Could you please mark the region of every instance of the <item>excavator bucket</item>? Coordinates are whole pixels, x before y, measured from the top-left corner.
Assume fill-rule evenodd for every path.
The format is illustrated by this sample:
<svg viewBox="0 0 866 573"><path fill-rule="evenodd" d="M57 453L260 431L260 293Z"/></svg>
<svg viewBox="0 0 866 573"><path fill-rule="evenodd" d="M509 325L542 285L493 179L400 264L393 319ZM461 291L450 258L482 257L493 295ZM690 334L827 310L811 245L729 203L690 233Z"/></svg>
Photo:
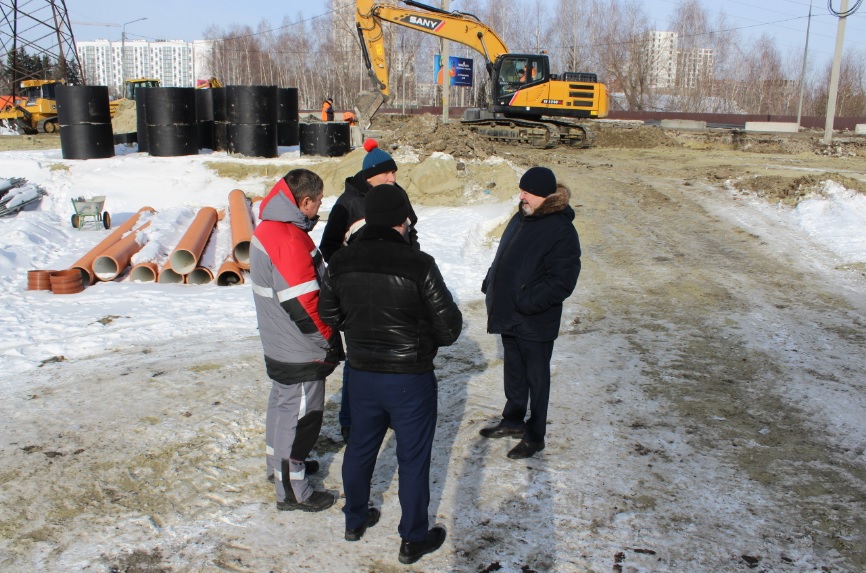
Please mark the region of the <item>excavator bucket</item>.
<svg viewBox="0 0 866 573"><path fill-rule="evenodd" d="M361 129L369 129L372 118L384 102L385 98L379 91L364 91L359 93L356 101L355 110Z"/></svg>

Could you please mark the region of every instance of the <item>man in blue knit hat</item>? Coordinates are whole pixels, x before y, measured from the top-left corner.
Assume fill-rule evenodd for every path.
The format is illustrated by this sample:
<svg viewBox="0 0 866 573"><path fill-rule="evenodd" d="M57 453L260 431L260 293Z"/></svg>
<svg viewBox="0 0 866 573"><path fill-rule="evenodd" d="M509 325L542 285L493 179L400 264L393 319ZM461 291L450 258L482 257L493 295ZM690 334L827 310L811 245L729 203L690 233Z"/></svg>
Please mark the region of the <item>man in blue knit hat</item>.
<svg viewBox="0 0 866 573"><path fill-rule="evenodd" d="M345 181L345 191L337 200L329 214L319 247L325 261L330 261L331 256L341 248L351 243L357 236L358 231L365 225L365 197L373 187L385 184L394 186L405 195L408 206L408 216L410 223L408 231L409 244L420 250L415 227L417 218L405 190L396 183L397 166L391 155L378 147L378 142L374 139L367 139L364 143L364 148L367 152L360 171ZM339 419L343 439L348 442L350 432L351 422L348 405L348 395L347 390L350 371L348 362L344 362L342 395Z"/></svg>

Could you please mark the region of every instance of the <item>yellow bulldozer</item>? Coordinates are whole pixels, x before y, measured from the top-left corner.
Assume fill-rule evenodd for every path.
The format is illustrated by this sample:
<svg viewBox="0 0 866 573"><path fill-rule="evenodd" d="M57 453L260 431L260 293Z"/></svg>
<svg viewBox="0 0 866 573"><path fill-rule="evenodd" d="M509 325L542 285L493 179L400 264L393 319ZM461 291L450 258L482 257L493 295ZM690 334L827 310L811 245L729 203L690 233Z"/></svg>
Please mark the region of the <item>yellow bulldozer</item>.
<svg viewBox="0 0 866 573"><path fill-rule="evenodd" d="M124 92L123 97L109 102L110 114L113 119L119 107L129 101L135 101L138 88L160 87L160 80L155 78L137 78L124 81Z"/></svg>
<svg viewBox="0 0 866 573"><path fill-rule="evenodd" d="M20 85L22 91L16 96L14 101L10 98L9 102L0 112L0 124L10 129L28 134L45 133L54 133L58 131L57 109L55 93L55 86L65 84L65 80L24 80Z"/></svg>

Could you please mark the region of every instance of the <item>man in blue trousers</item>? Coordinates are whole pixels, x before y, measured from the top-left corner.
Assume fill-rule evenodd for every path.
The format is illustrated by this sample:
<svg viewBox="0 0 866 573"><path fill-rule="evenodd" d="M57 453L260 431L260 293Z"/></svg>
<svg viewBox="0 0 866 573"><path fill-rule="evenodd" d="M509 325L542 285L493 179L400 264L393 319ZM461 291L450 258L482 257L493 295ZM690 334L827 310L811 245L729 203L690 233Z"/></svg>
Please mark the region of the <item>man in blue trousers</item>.
<svg viewBox="0 0 866 573"><path fill-rule="evenodd" d="M379 450L390 425L396 434L401 516L398 532L402 540L398 555L400 563L410 564L441 547L447 534L442 526L429 527L428 507L430 499L429 475L432 445L437 417L437 384L433 363L439 347L454 344L462 329L462 315L446 286L433 257L411 246L408 239L410 227L408 198L401 188L387 184L374 187L365 198L366 223L359 238L332 255L320 292L319 314L324 323L344 331L351 374L348 381L352 430L341 468L345 495L346 541L356 541L379 520L380 510L369 507L371 481Z"/></svg>

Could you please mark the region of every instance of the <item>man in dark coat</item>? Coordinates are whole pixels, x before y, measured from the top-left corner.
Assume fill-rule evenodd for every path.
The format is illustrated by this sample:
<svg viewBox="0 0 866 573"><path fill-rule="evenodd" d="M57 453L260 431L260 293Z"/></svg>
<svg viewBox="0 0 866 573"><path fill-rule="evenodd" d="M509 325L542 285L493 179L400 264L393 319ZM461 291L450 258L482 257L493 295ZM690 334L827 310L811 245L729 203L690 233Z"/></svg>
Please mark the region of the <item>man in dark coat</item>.
<svg viewBox="0 0 866 573"><path fill-rule="evenodd" d="M360 171L345 181L345 191L337 200L331 210L321 239L319 248L326 262L330 261L331 256L340 249L353 241L365 224L364 201L367 194L373 187L383 184L393 185L402 191L408 203L410 227L408 235L411 245L419 249L416 229L417 217L409 201L408 195L396 182L397 166L391 155L379 148L376 140L370 138L364 142L364 148L367 152ZM338 417L343 438L348 443L352 423L348 405L348 380L351 375L351 369L348 364L344 364L341 406Z"/></svg>
<svg viewBox="0 0 866 573"><path fill-rule="evenodd" d="M393 185L380 185L368 192L365 202L366 224L358 240L333 254L320 290L319 314L324 322L344 332L352 374L349 380L352 431L343 460L342 473L345 496L346 540L357 541L379 518L379 509L368 507L373 472L381 444L390 425L396 434L401 516L398 532L402 540L398 556L402 564L412 563L441 547L447 533L441 526L429 527L428 507L430 498L429 471L437 414L437 384L433 362L440 346L452 345L462 330L462 314L450 295L433 257L408 245L408 202L404 193Z"/></svg>
<svg viewBox="0 0 866 573"><path fill-rule="evenodd" d="M544 449L550 388L550 363L555 339L558 335L562 312L562 303L574 290L581 266L579 237L573 225L575 214L569 204L570 192L566 186L557 182L552 171L543 167L532 167L520 179L520 206L505 229L492 264L482 284L488 313L488 332L501 335L504 351L504 388L506 401L501 420L497 425L481 429L480 434L485 438L521 437L521 441L507 454L513 459L527 458ZM526 413L531 409L531 416L525 421Z"/></svg>

